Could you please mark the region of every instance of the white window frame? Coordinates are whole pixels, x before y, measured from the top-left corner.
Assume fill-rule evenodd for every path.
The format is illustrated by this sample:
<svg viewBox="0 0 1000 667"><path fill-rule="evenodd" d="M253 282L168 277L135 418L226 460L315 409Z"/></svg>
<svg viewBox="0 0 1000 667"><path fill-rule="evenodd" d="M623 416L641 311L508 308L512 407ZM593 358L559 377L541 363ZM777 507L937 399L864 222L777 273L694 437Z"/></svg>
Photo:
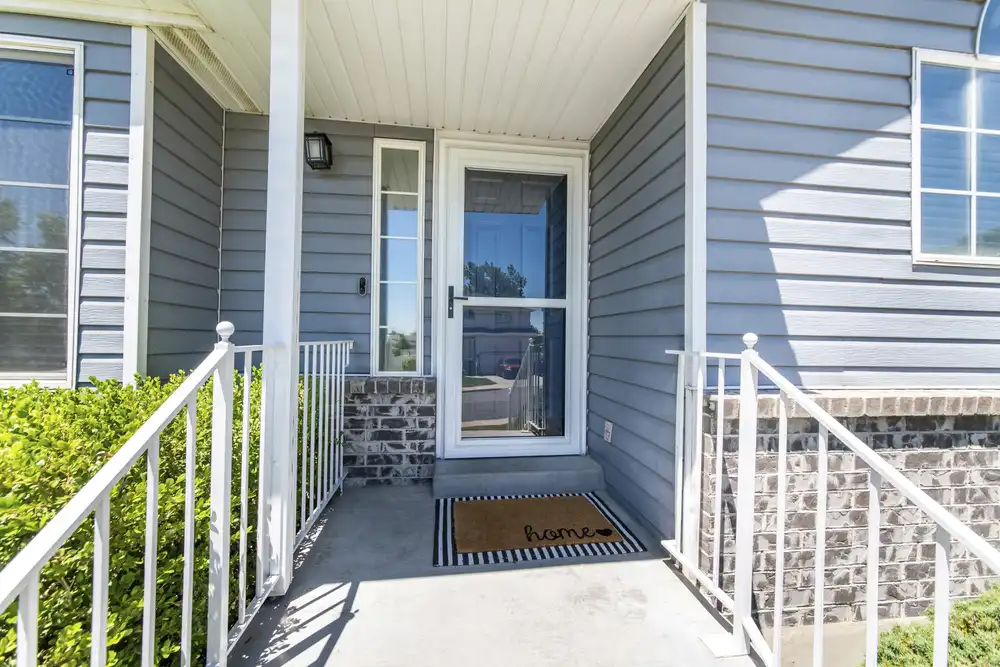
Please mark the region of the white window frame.
<svg viewBox="0 0 1000 667"><path fill-rule="evenodd" d="M34 381L45 387L56 388L73 388L76 383L78 355L80 236L82 204L84 79L84 44L80 42L40 38L6 34L0 34L0 51L18 51L39 55L39 60L44 61L45 55L57 55L72 58L74 71L73 83L74 87L70 145L69 195L67 223L67 338L66 353L67 367L65 372L45 373L22 373L0 372L0 386L17 386Z"/></svg>
<svg viewBox="0 0 1000 667"><path fill-rule="evenodd" d="M922 188L922 129L957 131L953 128L923 124L921 102L921 73L923 65L942 65L974 70L1000 71L1000 59L970 54L923 49L913 49L913 59L911 112L912 188L911 194L912 214L912 258L914 264L974 267L1000 267L1000 257L979 257L972 254L967 256L927 253L922 250L922 196L923 192L966 195L970 197L970 249L974 254L976 246L976 196L1000 197L999 193L981 193L974 190L964 191L946 191ZM1000 135L999 130L982 130L977 128L975 86L969 89L967 103L971 106L973 117L972 127L965 130L975 137L976 133ZM970 183L976 184L978 142L974 140L970 142L969 155Z"/></svg>
<svg viewBox="0 0 1000 667"><path fill-rule="evenodd" d="M377 137L374 141L373 166L373 211L372 226L371 299L370 376L419 377L424 374L424 321L426 316L424 304L424 288L426 180L426 141L392 139ZM417 303L416 342L416 371L379 371L381 353L379 337L380 323L379 319L381 290L381 218L382 210L381 195L382 149L408 150L418 153L418 193L399 193L417 196L417 240L416 283Z"/></svg>

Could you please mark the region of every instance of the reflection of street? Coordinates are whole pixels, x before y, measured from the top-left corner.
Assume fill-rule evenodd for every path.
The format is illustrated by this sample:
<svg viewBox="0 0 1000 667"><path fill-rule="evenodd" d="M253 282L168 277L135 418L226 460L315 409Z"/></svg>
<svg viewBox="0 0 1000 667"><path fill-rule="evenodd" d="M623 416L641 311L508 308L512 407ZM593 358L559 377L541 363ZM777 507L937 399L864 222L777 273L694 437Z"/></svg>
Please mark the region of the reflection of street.
<svg viewBox="0 0 1000 667"><path fill-rule="evenodd" d="M507 431L509 412L509 393L513 380L493 375L484 377L494 383L462 388L462 422L463 434L467 437L480 437L495 434L496 431Z"/></svg>

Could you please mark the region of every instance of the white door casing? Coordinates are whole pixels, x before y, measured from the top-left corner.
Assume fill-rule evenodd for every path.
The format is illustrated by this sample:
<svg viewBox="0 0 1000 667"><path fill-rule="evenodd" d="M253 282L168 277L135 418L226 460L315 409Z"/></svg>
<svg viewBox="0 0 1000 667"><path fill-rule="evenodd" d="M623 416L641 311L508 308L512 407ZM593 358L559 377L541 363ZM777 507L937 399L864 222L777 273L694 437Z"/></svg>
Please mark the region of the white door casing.
<svg viewBox="0 0 1000 667"><path fill-rule="evenodd" d="M435 259L434 302L436 375L438 388L437 425L437 456L443 458L579 455L585 453L586 424L585 420L587 321L586 315L588 210L587 189L589 146L578 142L516 141L440 132L436 146ZM519 437L461 438L462 394L463 307L483 306L534 308L553 307L555 302L565 306L566 367L565 418L564 436L555 437ZM463 292L465 173L468 169L534 174L564 175L567 179L567 269L565 299L501 298L470 297L468 301L455 301L454 317L448 318L448 287L454 287L456 296Z"/></svg>

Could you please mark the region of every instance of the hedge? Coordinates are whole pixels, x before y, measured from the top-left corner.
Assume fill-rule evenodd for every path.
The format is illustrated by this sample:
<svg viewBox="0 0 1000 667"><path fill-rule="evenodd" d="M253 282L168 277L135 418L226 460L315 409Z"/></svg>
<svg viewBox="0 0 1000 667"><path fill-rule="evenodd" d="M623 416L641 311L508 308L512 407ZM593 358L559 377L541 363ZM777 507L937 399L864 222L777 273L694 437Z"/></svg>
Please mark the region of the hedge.
<svg viewBox="0 0 1000 667"><path fill-rule="evenodd" d="M165 382L147 377L133 387L114 381L93 381L94 389L48 390L35 384L0 390L0 565L9 562L130 437L185 378L180 373ZM111 492L110 580L108 631L108 665L139 666L142 629L146 479L143 457ZM93 544L93 520L88 518L42 571L39 628L39 663L52 665L89 665ZM157 569L156 640L159 664L179 664L183 559L186 425L185 408L160 435L159 529ZM194 662L202 661L206 634L212 382L198 391L197 413L195 585L193 623ZM239 455L242 432L242 377L235 375L232 541L230 619L236 618L240 468ZM251 460L248 563L254 563L257 469L260 417L260 377L258 368L251 383ZM13 664L16 648L16 603L0 613L0 664ZM248 567L248 597L252 597L255 570Z"/></svg>
<svg viewBox="0 0 1000 667"><path fill-rule="evenodd" d="M949 667L991 667L1000 665L1000 586L994 586L979 598L953 605L949 620ZM878 652L878 664L882 667L931 667L933 663L933 622L897 626L881 634ZM935 614L931 609L926 615L932 622Z"/></svg>

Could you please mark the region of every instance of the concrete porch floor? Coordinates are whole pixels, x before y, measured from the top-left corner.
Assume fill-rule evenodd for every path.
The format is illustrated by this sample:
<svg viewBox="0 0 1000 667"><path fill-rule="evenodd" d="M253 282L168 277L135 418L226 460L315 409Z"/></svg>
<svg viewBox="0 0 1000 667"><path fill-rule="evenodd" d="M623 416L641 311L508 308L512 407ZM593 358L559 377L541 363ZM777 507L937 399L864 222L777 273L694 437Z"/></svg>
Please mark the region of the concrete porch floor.
<svg viewBox="0 0 1000 667"><path fill-rule="evenodd" d="M613 510L634 529L650 552L638 555L457 568L432 567L433 500L429 486L352 488L332 502L321 533L299 561L291 590L284 598L266 604L229 659L233 665L328 665L358 667L436 667L549 666L602 667L689 666L750 667L750 659L715 659L699 637L720 634L723 630L662 559L657 543L612 502Z"/></svg>

